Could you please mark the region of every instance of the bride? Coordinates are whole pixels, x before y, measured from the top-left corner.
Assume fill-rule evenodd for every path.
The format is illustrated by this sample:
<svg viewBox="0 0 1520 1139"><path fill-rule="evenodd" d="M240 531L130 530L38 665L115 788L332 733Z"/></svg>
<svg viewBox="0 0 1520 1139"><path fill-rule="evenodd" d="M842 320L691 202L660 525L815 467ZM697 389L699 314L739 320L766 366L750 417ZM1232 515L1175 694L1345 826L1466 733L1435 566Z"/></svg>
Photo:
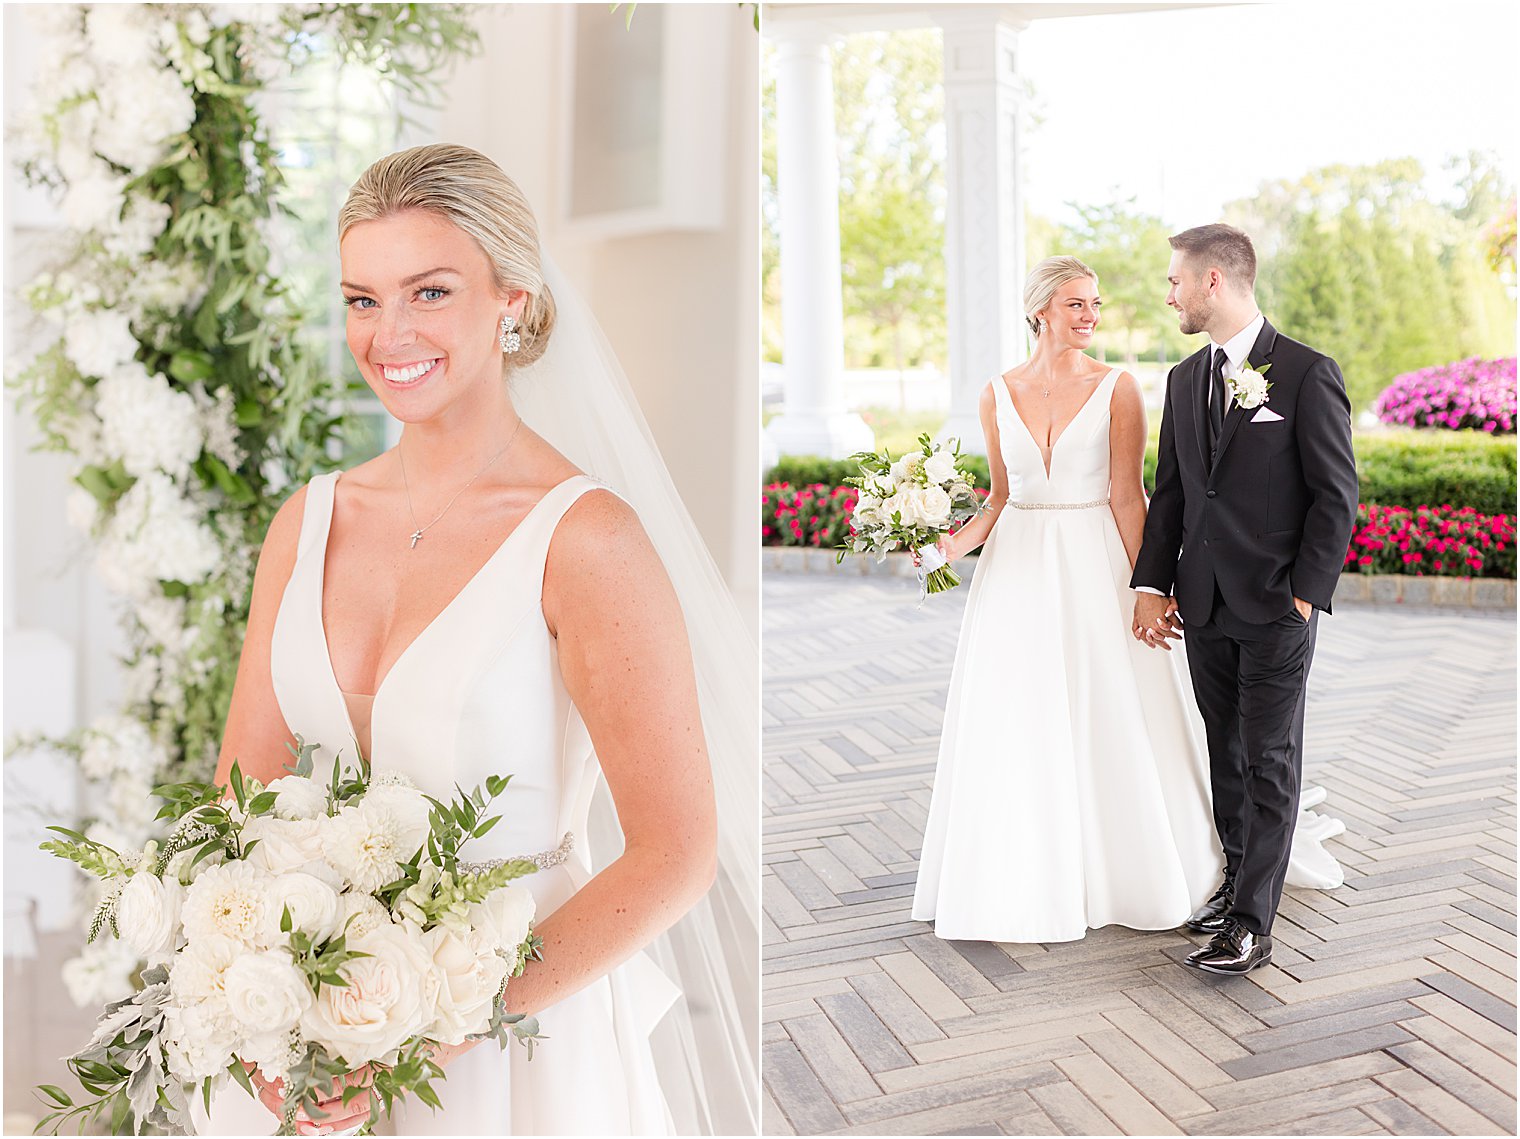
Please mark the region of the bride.
<svg viewBox="0 0 1520 1139"><path fill-rule="evenodd" d="M1052 257L1036 265L1026 285L1023 306L1036 343L1030 360L988 383L979 402L992 482L986 510L939 545L947 558L961 557L985 543L971 584L954 666L912 912L942 938L1027 943L1070 941L1109 923L1145 930L1171 929L1185 923L1222 878L1223 856L1214 829L1204 734L1180 652L1155 653L1128 635L1131 566L1140 546L1147 507L1141 477L1147 418L1135 377L1087 356L1102 307L1096 274L1076 257ZM1337 884L1299 874L1301 884Z"/></svg>
<svg viewBox="0 0 1520 1139"><path fill-rule="evenodd" d="M433 144L381 158L358 179L338 217L348 344L364 380L403 428L398 446L353 469L317 477L287 500L271 524L258 564L247 630L217 773L223 783L234 759L261 781L278 777L295 733L322 745L318 762L368 756L376 772L399 772L436 797L511 773L501 824L470 847L474 858L536 856L545 868L523 880L535 895L543 956L508 987L508 1011L537 1016L548 1039L533 1052L463 1044L442 1053L441 1113L407 1102L394 1115L398 1134L639 1134L752 1128L755 1092L740 955L754 935L753 844L753 690L731 647L744 634L588 310L542 259L534 220L517 186L483 155L464 147ZM202 1132L268 1131L275 1119L240 1089L219 1095ZM346 1106L331 1099L320 1131L355 1127L369 1112L364 1096ZM277 1114L279 1085L260 1081L260 1100Z"/></svg>

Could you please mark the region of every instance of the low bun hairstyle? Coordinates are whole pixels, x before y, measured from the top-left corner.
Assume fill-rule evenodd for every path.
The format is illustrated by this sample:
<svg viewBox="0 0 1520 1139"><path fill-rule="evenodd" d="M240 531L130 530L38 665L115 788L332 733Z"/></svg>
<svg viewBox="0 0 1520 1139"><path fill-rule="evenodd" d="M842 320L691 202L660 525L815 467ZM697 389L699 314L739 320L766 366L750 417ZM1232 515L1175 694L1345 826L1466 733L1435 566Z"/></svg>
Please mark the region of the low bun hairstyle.
<svg viewBox="0 0 1520 1139"><path fill-rule="evenodd" d="M339 241L356 223L381 219L409 209L425 210L449 220L474 239L492 266L493 284L502 295L522 289L530 295L517 324L522 346L518 352L503 356L504 368L520 368L535 362L545 351L556 317L555 301L544 281L536 221L521 190L492 160L471 148L450 144L429 144L394 153L371 164L353 185L338 215Z"/></svg>
<svg viewBox="0 0 1520 1139"><path fill-rule="evenodd" d="M1033 336L1039 337L1038 321L1035 314L1047 306L1061 286L1071 280L1082 277L1091 278L1096 285L1098 275L1076 256L1057 256L1044 259L1036 265L1027 278L1023 298L1025 318Z"/></svg>

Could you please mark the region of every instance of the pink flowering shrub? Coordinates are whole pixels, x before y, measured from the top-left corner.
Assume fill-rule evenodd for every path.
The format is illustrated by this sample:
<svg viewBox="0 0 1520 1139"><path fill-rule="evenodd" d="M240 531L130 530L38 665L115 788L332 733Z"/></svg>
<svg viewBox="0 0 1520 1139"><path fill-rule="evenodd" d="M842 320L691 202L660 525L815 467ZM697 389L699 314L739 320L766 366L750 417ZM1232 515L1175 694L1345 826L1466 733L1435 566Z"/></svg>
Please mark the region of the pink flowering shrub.
<svg viewBox="0 0 1520 1139"><path fill-rule="evenodd" d="M1515 357L1487 361L1473 358L1400 375L1378 396L1374 406L1379 419L1387 423L1407 426L1482 431L1492 434L1516 434L1517 370Z"/></svg>
<svg viewBox="0 0 1520 1139"><path fill-rule="evenodd" d="M762 545L802 546L832 549L840 545L852 531L850 518L859 492L848 486L832 487L821 482L795 488L785 481L766 485L762 491Z"/></svg>
<svg viewBox="0 0 1520 1139"><path fill-rule="evenodd" d="M1514 578L1516 574L1515 519L1512 515L1484 515L1471 508L1455 508L1449 505L1408 508L1360 504L1357 519L1344 564L1345 572L1426 576Z"/></svg>

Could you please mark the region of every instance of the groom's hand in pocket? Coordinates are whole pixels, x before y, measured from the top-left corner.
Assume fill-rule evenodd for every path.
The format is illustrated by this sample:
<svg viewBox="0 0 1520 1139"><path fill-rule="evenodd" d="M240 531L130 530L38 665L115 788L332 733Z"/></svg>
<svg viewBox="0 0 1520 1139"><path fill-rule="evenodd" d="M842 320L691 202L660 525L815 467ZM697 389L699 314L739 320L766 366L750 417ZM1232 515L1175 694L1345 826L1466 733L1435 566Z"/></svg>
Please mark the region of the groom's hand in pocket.
<svg viewBox="0 0 1520 1139"><path fill-rule="evenodd" d="M1137 590L1132 627L1132 633L1136 639L1152 648L1158 647L1170 651L1169 640L1181 639L1181 621L1177 614L1177 607L1175 599Z"/></svg>
<svg viewBox="0 0 1520 1139"><path fill-rule="evenodd" d="M1294 596L1294 604L1299 614L1307 624L1312 614L1313 608L1312 603Z"/></svg>

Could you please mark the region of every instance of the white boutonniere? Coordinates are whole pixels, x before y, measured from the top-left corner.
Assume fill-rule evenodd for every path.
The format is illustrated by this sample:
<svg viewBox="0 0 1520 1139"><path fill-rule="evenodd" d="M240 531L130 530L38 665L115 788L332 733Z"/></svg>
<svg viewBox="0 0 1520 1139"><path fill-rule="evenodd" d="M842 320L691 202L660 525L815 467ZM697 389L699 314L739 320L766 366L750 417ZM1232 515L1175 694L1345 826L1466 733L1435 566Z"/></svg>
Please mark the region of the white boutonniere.
<svg viewBox="0 0 1520 1139"><path fill-rule="evenodd" d="M1267 381L1265 374L1272 365L1266 364L1257 369L1252 369L1247 361L1247 366L1239 370L1234 377L1225 379L1226 386L1235 403L1244 409L1254 409L1269 401L1269 392L1272 385Z"/></svg>

